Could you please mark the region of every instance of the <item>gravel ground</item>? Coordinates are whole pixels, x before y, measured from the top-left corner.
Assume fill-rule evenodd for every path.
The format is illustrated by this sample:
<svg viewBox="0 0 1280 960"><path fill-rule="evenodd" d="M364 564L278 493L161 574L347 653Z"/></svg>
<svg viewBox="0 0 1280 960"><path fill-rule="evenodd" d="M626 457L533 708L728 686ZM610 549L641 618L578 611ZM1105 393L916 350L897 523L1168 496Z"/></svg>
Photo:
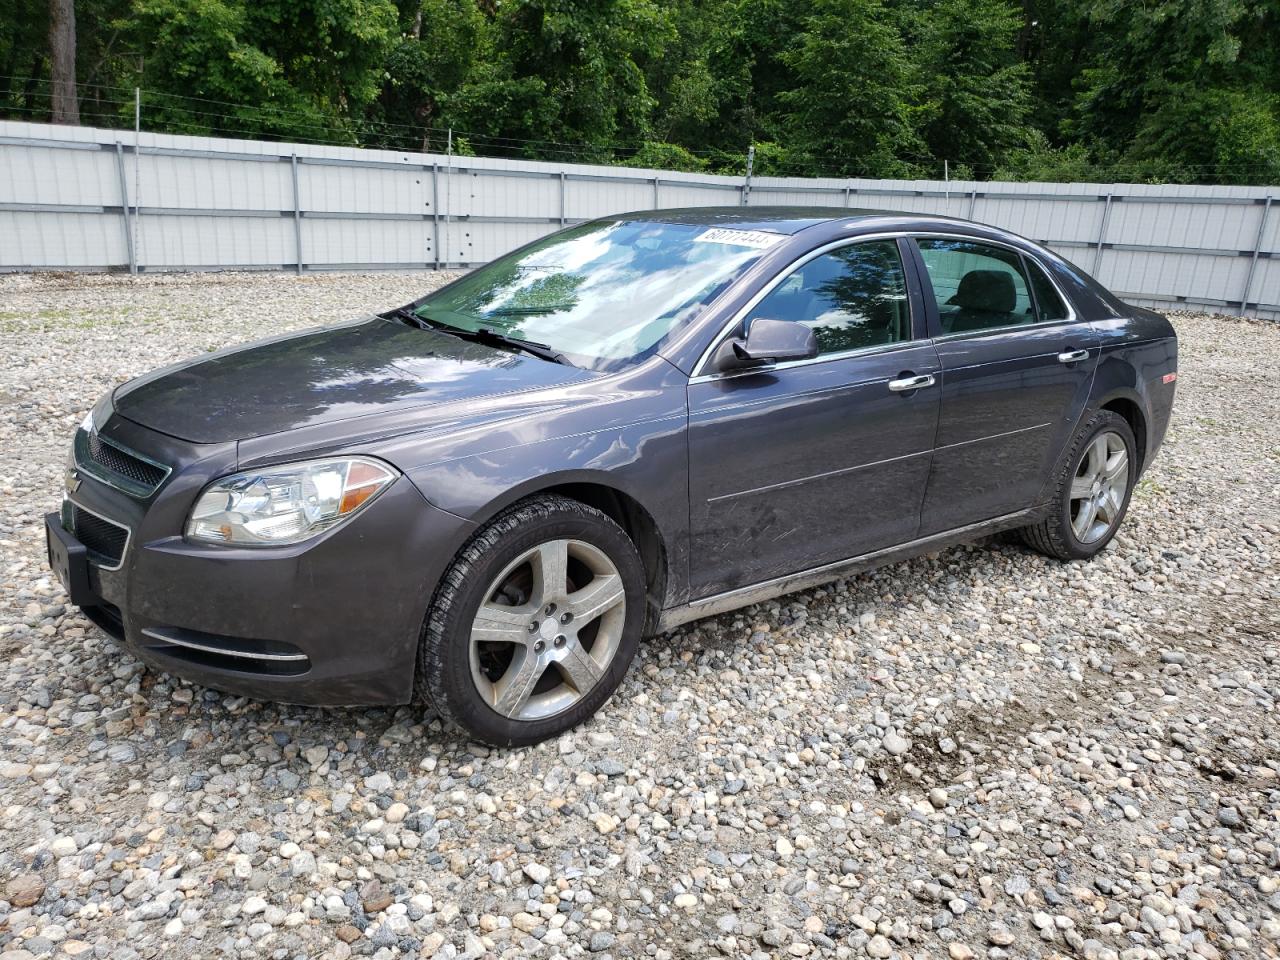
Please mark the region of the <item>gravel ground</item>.
<svg viewBox="0 0 1280 960"><path fill-rule="evenodd" d="M69 435L86 409L112 382L205 349L405 301L435 277L379 276L13 277L0 279L0 442L0 815L0 955L331 957L456 956L1049 957L1274 957L1280 955L1280 392L1280 327L1201 316L1177 316L1182 358L1178 405L1166 448L1139 486L1123 533L1093 564L1060 566L1003 541L963 547L681 629L646 645L617 697L584 729L533 749L499 752L457 740L415 709L326 711L248 702L150 672L71 609L45 569L40 514L56 505Z"/></svg>

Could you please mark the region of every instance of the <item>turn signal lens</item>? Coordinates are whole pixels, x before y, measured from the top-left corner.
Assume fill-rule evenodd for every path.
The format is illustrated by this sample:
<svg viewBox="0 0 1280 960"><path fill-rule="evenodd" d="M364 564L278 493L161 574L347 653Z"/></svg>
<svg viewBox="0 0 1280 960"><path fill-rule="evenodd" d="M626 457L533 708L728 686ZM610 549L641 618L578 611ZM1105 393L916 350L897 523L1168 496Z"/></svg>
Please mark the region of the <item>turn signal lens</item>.
<svg viewBox="0 0 1280 960"><path fill-rule="evenodd" d="M347 475L343 496L339 508L339 513L343 515L355 510L378 492L386 481L385 469L373 464L361 461L352 463Z"/></svg>
<svg viewBox="0 0 1280 960"><path fill-rule="evenodd" d="M398 475L390 466L368 458L338 458L281 465L231 475L214 482L201 494L185 526L188 539L203 542L252 546L291 544L306 540L341 523L371 502Z"/></svg>

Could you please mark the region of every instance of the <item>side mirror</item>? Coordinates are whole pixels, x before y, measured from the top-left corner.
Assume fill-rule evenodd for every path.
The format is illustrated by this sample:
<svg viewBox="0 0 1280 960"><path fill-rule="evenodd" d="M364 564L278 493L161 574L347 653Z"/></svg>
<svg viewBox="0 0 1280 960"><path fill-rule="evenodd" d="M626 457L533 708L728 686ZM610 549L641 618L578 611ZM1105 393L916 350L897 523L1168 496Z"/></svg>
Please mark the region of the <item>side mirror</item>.
<svg viewBox="0 0 1280 960"><path fill-rule="evenodd" d="M747 338L727 340L718 347L712 359L713 368L720 372L751 369L791 360L809 359L818 356L817 340L812 329L798 322L761 318L750 321Z"/></svg>

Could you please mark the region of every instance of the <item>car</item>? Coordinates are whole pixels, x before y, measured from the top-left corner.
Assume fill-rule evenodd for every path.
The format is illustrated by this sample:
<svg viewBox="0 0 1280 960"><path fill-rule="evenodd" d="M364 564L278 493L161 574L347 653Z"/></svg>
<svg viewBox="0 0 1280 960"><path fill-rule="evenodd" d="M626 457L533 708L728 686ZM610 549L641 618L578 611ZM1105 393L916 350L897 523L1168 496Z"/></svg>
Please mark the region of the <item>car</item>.
<svg viewBox="0 0 1280 960"><path fill-rule="evenodd" d="M1159 450L1170 417L1177 376L1177 336L1163 315L1125 304L1056 253L1002 229L944 217L867 210L743 207L645 211L580 223L541 238L393 311L210 354L127 382L97 402L73 437L62 509L45 517L50 563L76 606L151 666L211 687L257 698L316 705L391 705L420 701L470 737L496 745L526 745L557 735L591 717L618 688L641 641L679 625L996 532L1017 530L1031 547L1061 561L1089 560L1117 534L1137 479Z"/></svg>

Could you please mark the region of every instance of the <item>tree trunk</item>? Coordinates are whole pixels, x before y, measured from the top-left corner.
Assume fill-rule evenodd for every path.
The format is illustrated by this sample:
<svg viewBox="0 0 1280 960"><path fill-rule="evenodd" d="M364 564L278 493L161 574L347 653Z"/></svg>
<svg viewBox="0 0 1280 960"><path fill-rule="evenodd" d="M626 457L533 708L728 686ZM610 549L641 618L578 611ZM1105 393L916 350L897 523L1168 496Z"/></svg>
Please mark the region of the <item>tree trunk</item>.
<svg viewBox="0 0 1280 960"><path fill-rule="evenodd" d="M74 0L49 0L50 21L49 38L51 69L51 110L53 123L79 125L79 115L76 85L76 45Z"/></svg>

